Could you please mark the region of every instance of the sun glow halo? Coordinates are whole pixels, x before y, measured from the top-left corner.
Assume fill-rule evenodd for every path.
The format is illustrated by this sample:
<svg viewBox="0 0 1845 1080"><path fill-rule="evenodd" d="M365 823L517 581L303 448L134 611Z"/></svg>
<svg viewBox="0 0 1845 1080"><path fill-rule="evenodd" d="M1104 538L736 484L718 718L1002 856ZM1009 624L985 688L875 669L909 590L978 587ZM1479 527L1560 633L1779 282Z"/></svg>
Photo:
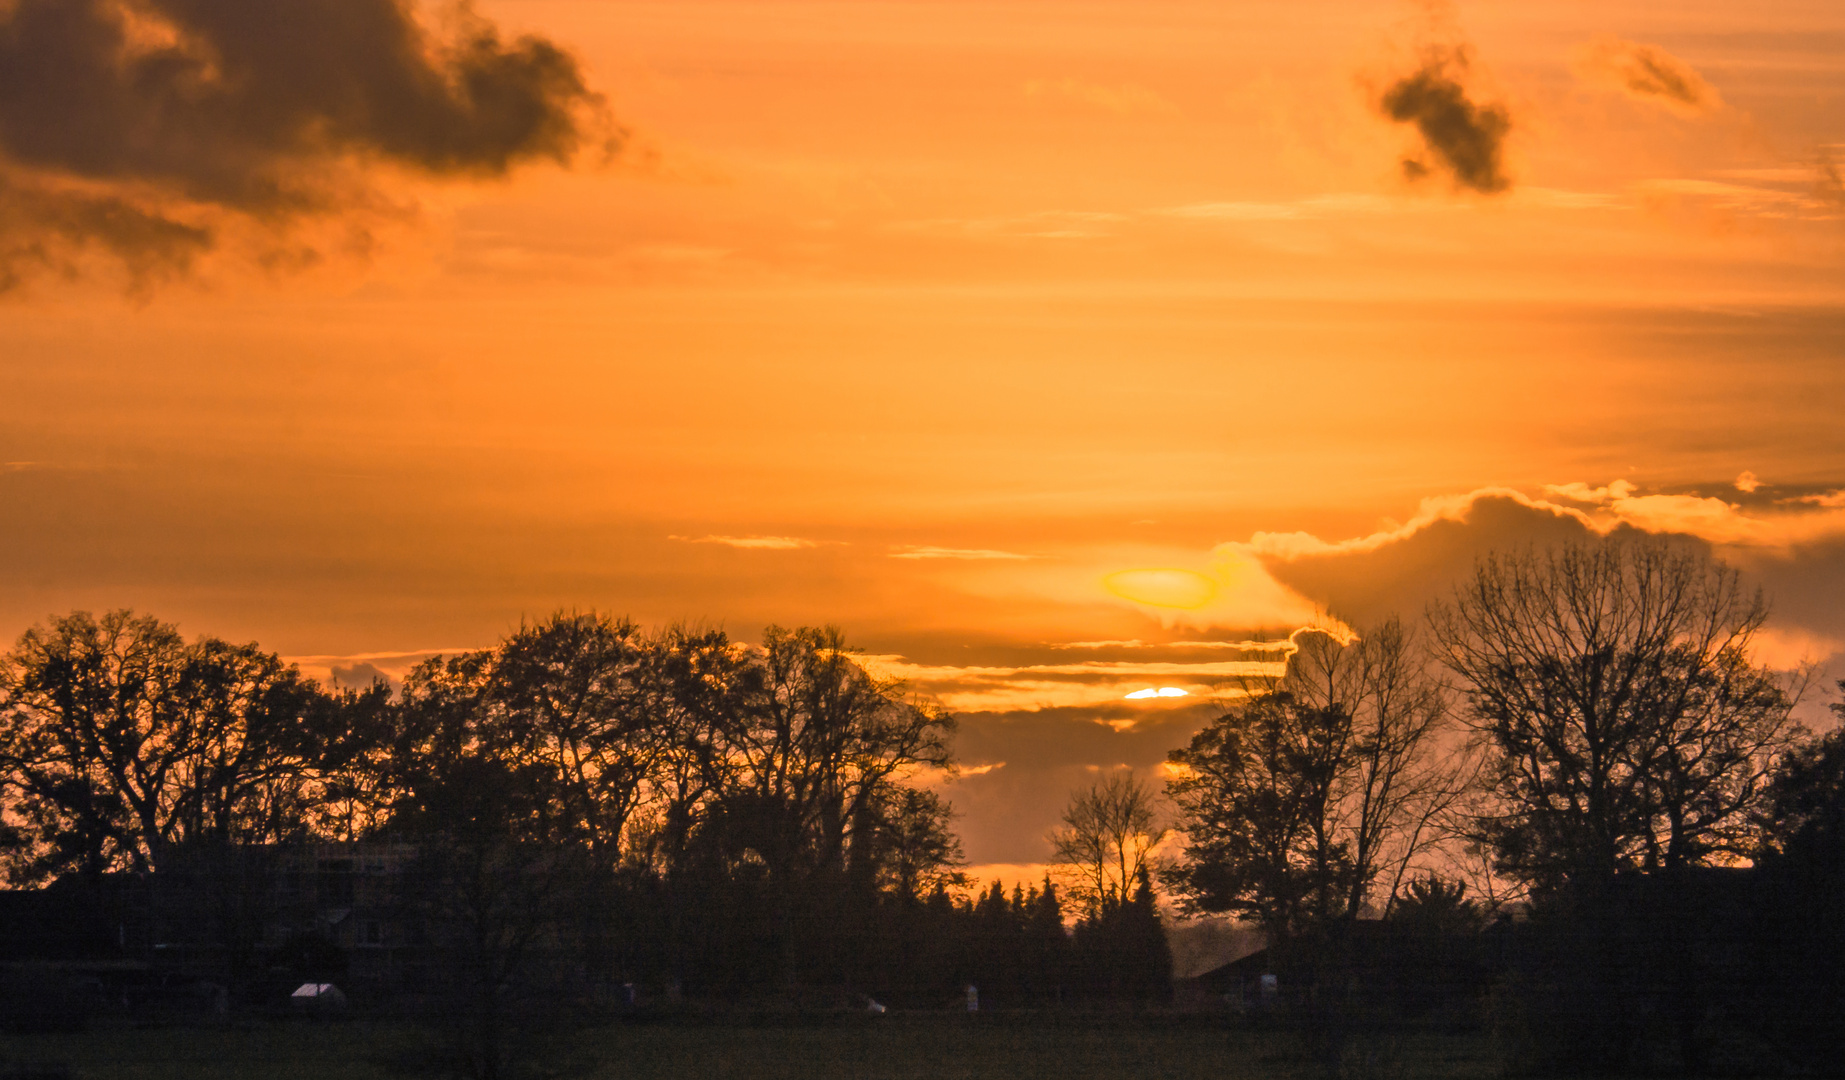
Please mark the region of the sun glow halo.
<svg viewBox="0 0 1845 1080"><path fill-rule="evenodd" d="M1134 602L1153 606L1196 610L1210 603L1217 596L1218 586L1214 579L1195 571L1177 568L1150 568L1119 571L1103 577L1103 584L1114 595Z"/></svg>

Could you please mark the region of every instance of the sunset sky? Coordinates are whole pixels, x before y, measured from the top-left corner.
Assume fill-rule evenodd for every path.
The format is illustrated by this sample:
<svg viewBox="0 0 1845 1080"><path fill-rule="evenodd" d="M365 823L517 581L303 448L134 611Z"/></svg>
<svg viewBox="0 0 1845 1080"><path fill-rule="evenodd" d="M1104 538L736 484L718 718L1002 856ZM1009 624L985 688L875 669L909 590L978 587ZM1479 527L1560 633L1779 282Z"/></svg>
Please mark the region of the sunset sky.
<svg viewBox="0 0 1845 1080"><path fill-rule="evenodd" d="M1625 527L1697 537L1767 590L1776 608L1759 659L1845 674L1845 11L1835 2L1254 3L503 0L403 13L389 0L288 0L267 23L243 0L4 0L0 29L0 639L71 608L137 607L197 633L262 642L320 677L397 676L430 652L486 646L524 619L570 608L717 625L750 639L766 624L838 623L877 665L957 712L965 777L949 786L970 861L985 869L1035 864L1069 790L1120 764L1149 770L1211 714L1210 696L1275 659L1293 630L1420 615L1484 550ZM1188 697L1124 698L1167 685Z"/></svg>

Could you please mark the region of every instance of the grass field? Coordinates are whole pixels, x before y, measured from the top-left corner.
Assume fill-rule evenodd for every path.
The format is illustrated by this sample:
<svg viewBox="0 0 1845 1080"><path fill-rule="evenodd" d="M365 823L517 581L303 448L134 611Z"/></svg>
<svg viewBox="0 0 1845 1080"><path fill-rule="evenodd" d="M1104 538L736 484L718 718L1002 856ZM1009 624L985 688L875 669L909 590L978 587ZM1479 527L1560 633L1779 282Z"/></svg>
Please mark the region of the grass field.
<svg viewBox="0 0 1845 1080"><path fill-rule="evenodd" d="M733 1023L624 1025L588 1029L536 1039L511 1075L648 1080L918 1080L1275 1080L1388 1077L1469 1080L1496 1075L1478 1039L1427 1035L1357 1044L1338 1068L1304 1053L1298 1040L1282 1034L1216 1024L1066 1015L1043 1017L904 1015L838 1018L831 1022L753 1026ZM208 1028L98 1028L86 1033L9 1036L0 1042L0 1059L14 1066L62 1066L82 1080L210 1080L263 1077L309 1080L394 1080L408 1076L439 1076L440 1039L406 1026L350 1022L280 1022Z"/></svg>

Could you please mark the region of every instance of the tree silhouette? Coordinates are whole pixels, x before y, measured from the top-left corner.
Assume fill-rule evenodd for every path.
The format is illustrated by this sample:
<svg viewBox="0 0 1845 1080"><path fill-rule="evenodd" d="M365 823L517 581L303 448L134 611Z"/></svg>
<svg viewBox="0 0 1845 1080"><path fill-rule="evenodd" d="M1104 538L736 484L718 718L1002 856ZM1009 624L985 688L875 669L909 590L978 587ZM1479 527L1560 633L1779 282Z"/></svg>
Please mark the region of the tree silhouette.
<svg viewBox="0 0 1845 1080"><path fill-rule="evenodd" d="M1445 661L1461 682L1467 721L1488 745L1488 779L1498 807L1478 821L1478 837L1496 856L1497 869L1541 888L1608 879L1622 868L1671 869L1747 854L1754 848L1754 812L1764 798L1774 763L1793 740L1789 697L1773 674L1750 663L1749 648L1768 613L1762 597L1743 593L1736 571L1661 540L1629 538L1487 556L1433 618Z"/></svg>
<svg viewBox="0 0 1845 1080"><path fill-rule="evenodd" d="M1466 934L1477 932L1484 924L1485 914L1479 903L1467 897L1467 888L1463 882L1445 879L1432 872L1412 878L1406 883L1393 904L1391 918L1398 925L1418 931L1439 934Z"/></svg>
<svg viewBox="0 0 1845 1080"><path fill-rule="evenodd" d="M451 965L449 985L469 990L453 1003L482 1069L496 1068L499 1036L529 972L565 953L604 974L649 971L668 985L734 989L898 979L906 937L939 919L936 898L962 881L951 806L912 779L922 770L949 770L952 717L865 669L835 629L768 629L759 647L739 644L720 632L674 628L649 636L627 620L570 612L521 626L494 647L425 661L394 692L384 683L329 693L257 646L184 640L172 626L124 611L97 618L79 612L30 631L0 661L0 842L15 882L37 881L64 871L160 870L214 908L216 925L236 928L242 956L261 938L266 880L286 862L271 847L298 841L394 842L417 854L399 900ZM1009 978L1016 978L1024 894L1002 905ZM209 882L243 891L207 897Z"/></svg>
<svg viewBox="0 0 1845 1080"><path fill-rule="evenodd" d="M1093 785L1087 790L1073 793L1061 826L1051 833L1055 870L1069 886L1069 897L1083 914L1092 917L1128 902L1136 882L1146 868L1152 852L1171 831L1158 823L1154 790L1126 772Z"/></svg>
<svg viewBox="0 0 1845 1080"><path fill-rule="evenodd" d="M1143 863L1134 873L1132 890L1126 899L1111 899L1076 924L1073 946L1084 984L1091 992L1115 1001L1146 1004L1164 1002L1171 995L1172 955L1158 911L1149 871Z"/></svg>
<svg viewBox="0 0 1845 1080"><path fill-rule="evenodd" d="M122 609L99 618L80 611L27 631L0 661L0 769L10 808L29 836L14 877L28 881L72 868L90 872L158 867L177 848L189 843L261 843L304 835L312 799L305 786L327 744L330 701L318 686L255 645L237 646L206 637L188 645L169 624Z"/></svg>
<svg viewBox="0 0 1845 1080"><path fill-rule="evenodd" d="M1433 825L1465 788L1465 760L1435 752L1447 717L1444 700L1422 668L1412 640L1393 619L1347 643L1319 633L1307 635L1277 685L1258 689L1197 734L1188 748L1172 752L1168 792L1179 807L1187 842L1183 860L1167 877L1192 911L1231 913L1257 920L1273 943L1364 914L1381 879L1388 899L1412 863L1441 835Z"/></svg>
<svg viewBox="0 0 1845 1080"><path fill-rule="evenodd" d="M901 900L918 901L940 885L954 886L966 883L960 868L964 863L960 842L950 829L952 811L937 793L917 788L883 785L876 800L864 809L867 819L854 828L864 838L859 865L874 872L876 886Z"/></svg>
<svg viewBox="0 0 1845 1080"><path fill-rule="evenodd" d="M1028 897L1023 919L1023 961L1027 990L1041 1003L1060 1003L1072 977L1070 936L1064 925L1064 915L1054 882L1047 873L1040 887Z"/></svg>
<svg viewBox="0 0 1845 1080"><path fill-rule="evenodd" d="M1313 707L1284 692L1272 692L1246 700L1195 736L1190 746L1170 755L1176 770L1168 788L1181 810L1187 841L1183 860L1168 876L1192 909L1254 918L1274 942L1317 925L1353 914L1348 903L1358 876L1347 839L1332 816L1350 723L1348 714L1338 707Z"/></svg>
<svg viewBox="0 0 1845 1080"><path fill-rule="evenodd" d="M1845 868L1845 728L1836 729L1822 738L1796 748L1781 761L1773 777L1759 817L1766 854ZM1845 722L1845 702L1833 702L1829 708ZM1845 680L1840 680L1839 689L1845 692Z"/></svg>

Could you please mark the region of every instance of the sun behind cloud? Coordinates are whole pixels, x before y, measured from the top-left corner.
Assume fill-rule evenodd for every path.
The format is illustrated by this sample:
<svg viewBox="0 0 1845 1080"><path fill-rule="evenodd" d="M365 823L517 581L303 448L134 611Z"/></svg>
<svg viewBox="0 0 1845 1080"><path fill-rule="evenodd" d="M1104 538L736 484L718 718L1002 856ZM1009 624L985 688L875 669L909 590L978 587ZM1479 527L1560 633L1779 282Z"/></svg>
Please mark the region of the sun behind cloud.
<svg viewBox="0 0 1845 1080"><path fill-rule="evenodd" d="M1103 579L1104 586L1117 597L1157 607L1196 610L1208 605L1218 595L1218 583L1202 573L1180 568L1149 568L1119 571L1108 575Z"/></svg>

